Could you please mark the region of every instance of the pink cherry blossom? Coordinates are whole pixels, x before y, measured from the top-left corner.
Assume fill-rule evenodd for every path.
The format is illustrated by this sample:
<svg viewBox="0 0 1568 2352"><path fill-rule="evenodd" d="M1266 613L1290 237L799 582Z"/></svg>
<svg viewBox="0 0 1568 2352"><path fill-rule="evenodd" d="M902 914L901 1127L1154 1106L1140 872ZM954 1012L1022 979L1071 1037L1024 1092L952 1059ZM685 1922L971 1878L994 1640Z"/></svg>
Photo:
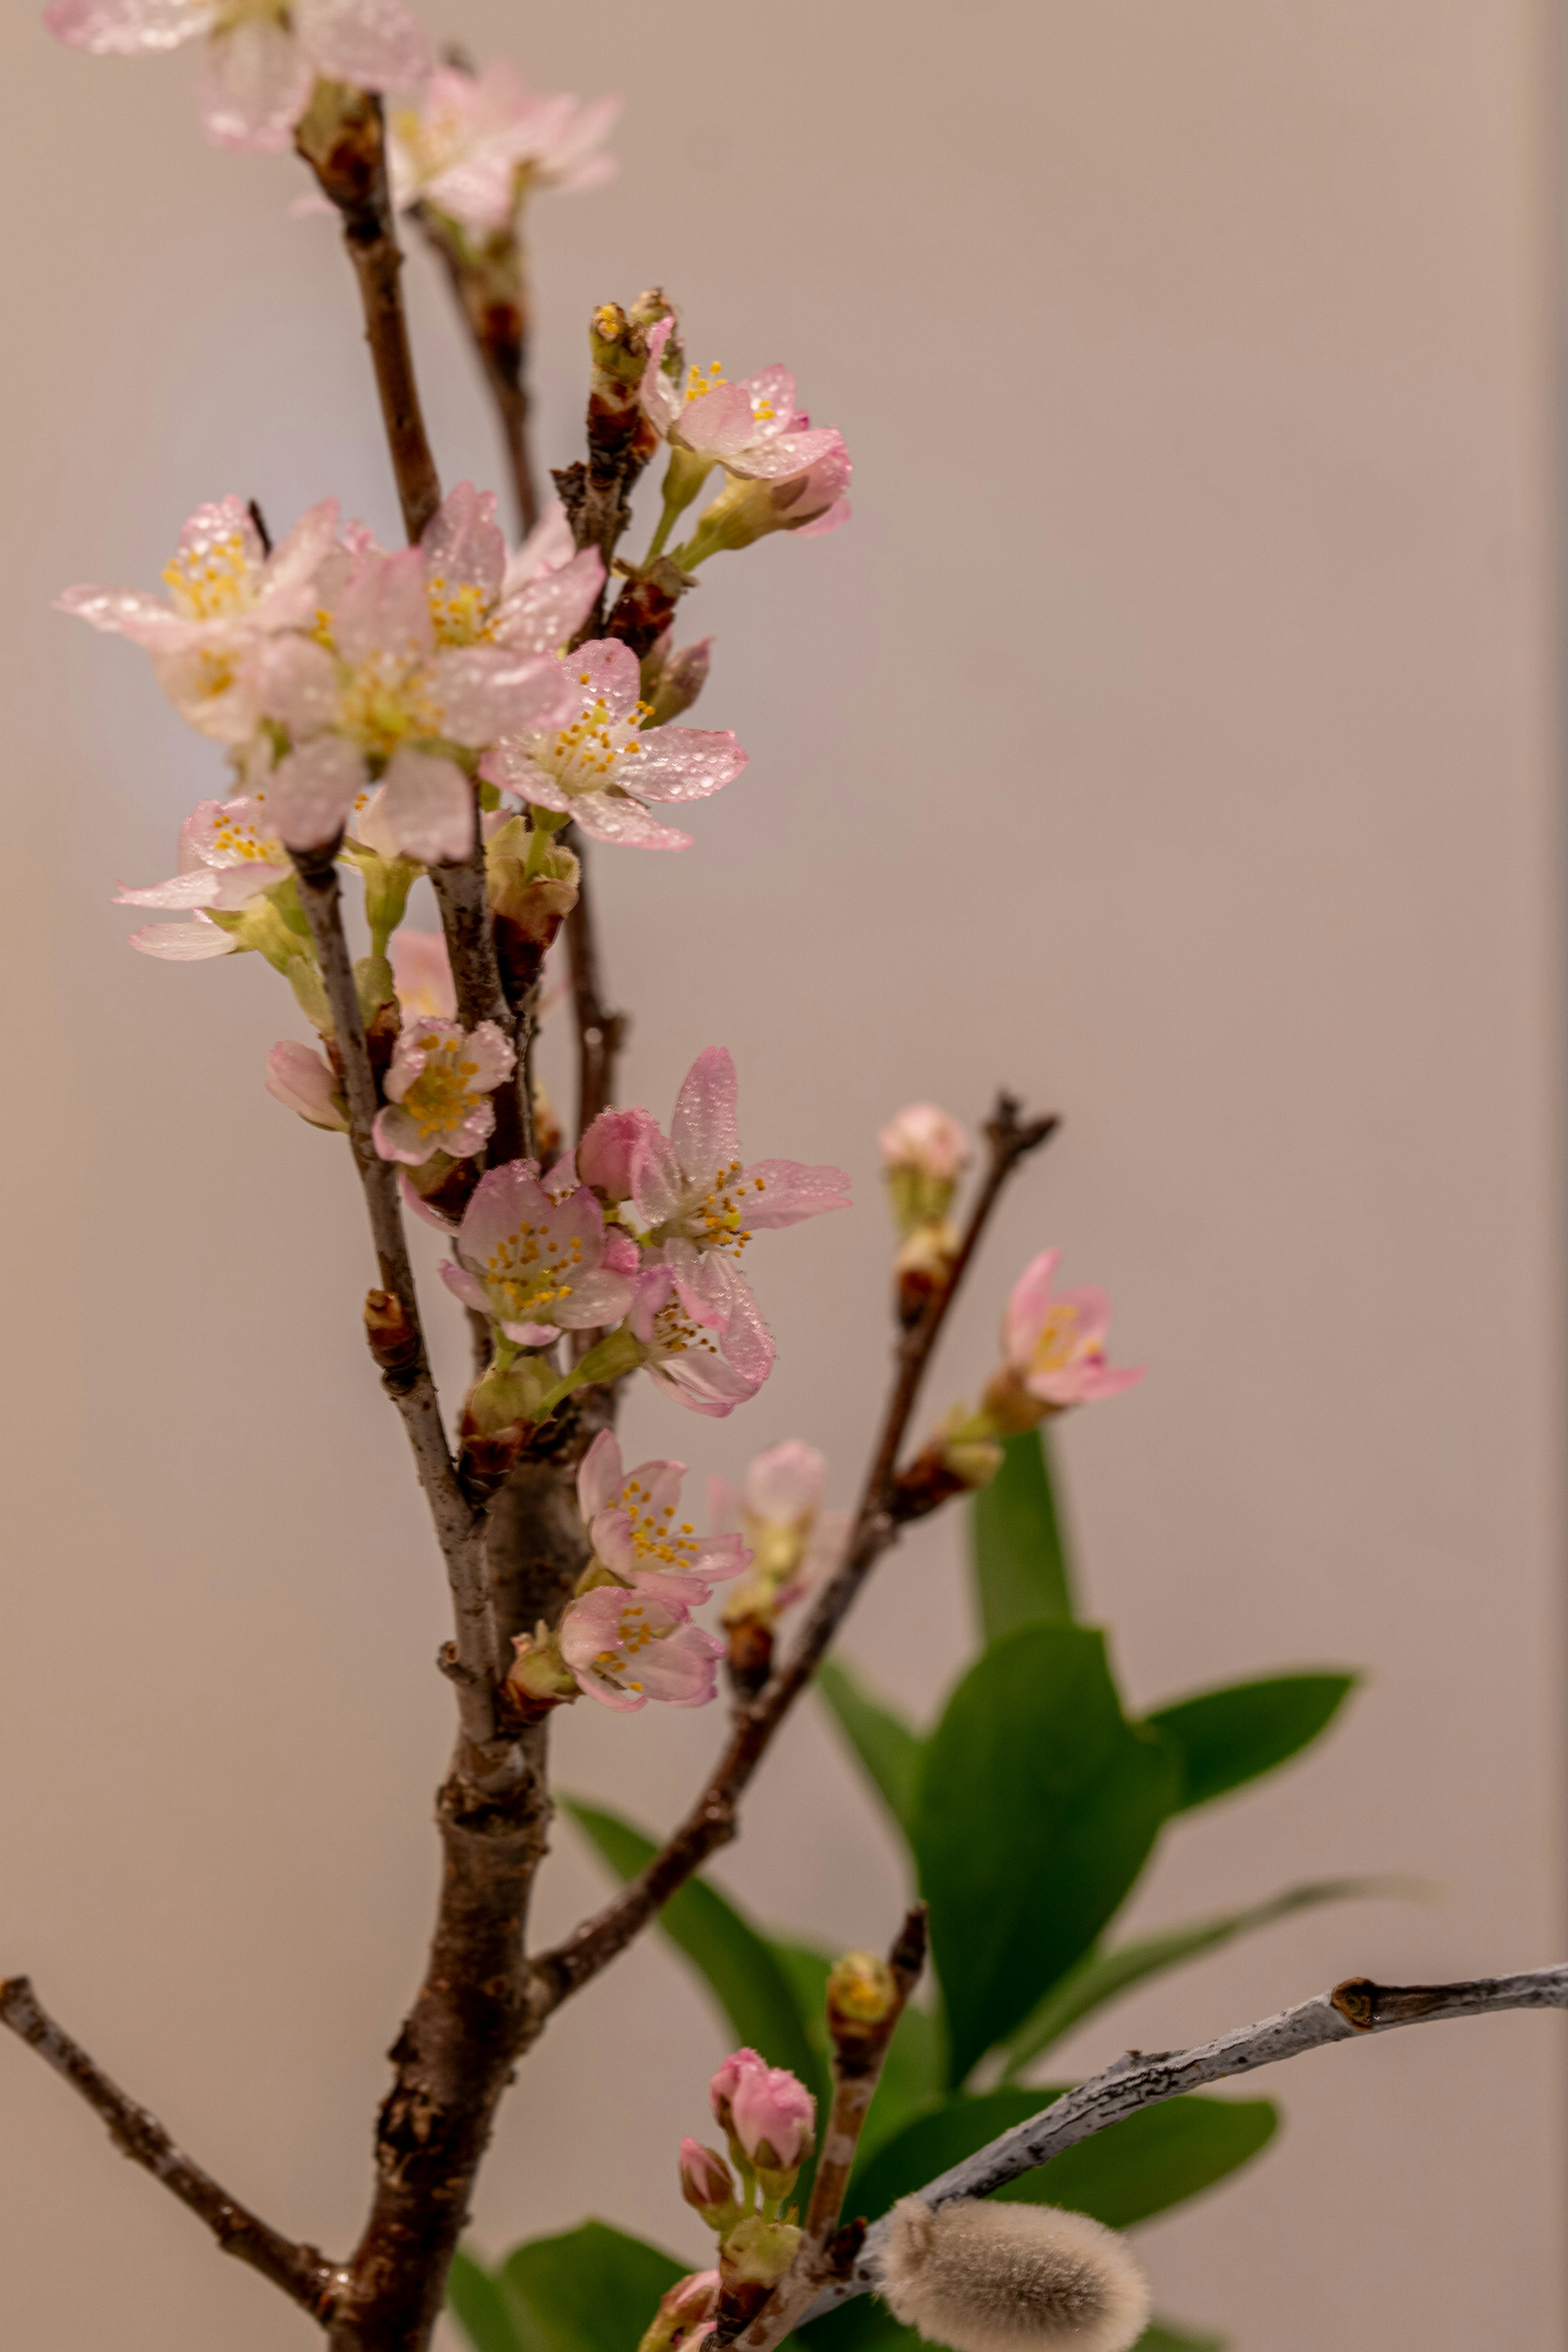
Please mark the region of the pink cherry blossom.
<svg viewBox="0 0 1568 2352"><path fill-rule="evenodd" d="M62 40L97 53L126 55L168 49L205 35L206 46L198 79L198 102L205 130L215 143L261 152L282 152L308 103L318 75L378 91L414 86L431 69L426 37L399 0L52 0L45 22Z"/></svg>
<svg viewBox="0 0 1568 2352"><path fill-rule="evenodd" d="M350 1123L343 1108L336 1076L323 1054L296 1040L276 1044L268 1055L264 1083L273 1097L310 1123L321 1129L347 1132Z"/></svg>
<svg viewBox="0 0 1568 2352"><path fill-rule="evenodd" d="M693 1609L709 1601L713 1586L739 1574L750 1559L737 1533L701 1538L691 1524L679 1517L685 1464L668 1460L648 1460L626 1473L615 1433L605 1429L595 1440L580 1465L577 1486L579 1505L598 1560L623 1582Z"/></svg>
<svg viewBox="0 0 1568 2352"><path fill-rule="evenodd" d="M620 100L607 98L584 106L570 96L532 96L509 63L496 60L476 74L452 65L439 69L427 81L416 108L394 110L389 121L393 199L400 210L423 202L479 234L503 230L511 223L524 196L533 186L581 191L601 184L616 172L615 159L600 151L620 110Z"/></svg>
<svg viewBox="0 0 1568 2352"><path fill-rule="evenodd" d="M769 2067L760 2062L740 2068L729 2098L731 2132L750 2162L767 2172L794 2172L811 2153L815 2139L816 2101L801 2081L787 2069Z"/></svg>
<svg viewBox="0 0 1568 2352"><path fill-rule="evenodd" d="M330 499L310 509L269 557L244 500L232 495L197 509L183 529L174 556L163 570L167 598L134 591L80 585L63 592L57 604L101 631L125 635L150 653L158 679L180 712L197 730L226 744L242 743L254 730L257 715L245 657L275 634L309 625L315 612L314 578L332 545L337 525L338 502Z"/></svg>
<svg viewBox="0 0 1568 2352"><path fill-rule="evenodd" d="M542 726L501 740L480 761L481 776L518 798L574 819L585 834L606 842L653 849L677 850L689 845L690 836L660 824L649 815L643 803L685 803L711 795L738 776L748 761L731 732L667 727L646 730L637 658L625 644L608 639L590 642L562 661L559 674L572 698L573 715L565 724Z"/></svg>
<svg viewBox="0 0 1568 2352"><path fill-rule="evenodd" d="M771 1623L841 1559L850 1524L849 1513L822 1509L827 1462L819 1450L797 1439L784 1442L752 1458L739 1492L719 1476L709 1481L709 1516L716 1529L738 1529L752 1550L752 1569L725 1599L724 1619L729 1624L754 1616Z"/></svg>
<svg viewBox="0 0 1568 2352"><path fill-rule="evenodd" d="M540 1185L534 1162L521 1160L489 1171L480 1180L461 1220L457 1240L458 1264L442 1264L441 1276L463 1303L493 1319L506 1338L522 1346L540 1345L539 1329L604 1327L618 1322L632 1303L633 1281L607 1264L602 1213L591 1192L581 1187L558 1202Z"/></svg>
<svg viewBox="0 0 1568 2352"><path fill-rule="evenodd" d="M851 509L847 493L852 472L851 460L840 436L833 434L831 446L802 472L782 479L764 480L733 477L724 489L699 517L691 537L671 558L683 569L691 570L719 551L742 549L777 530L789 530L802 537L825 535L850 520Z"/></svg>
<svg viewBox="0 0 1568 2352"><path fill-rule="evenodd" d="M1104 1398L1130 1388L1143 1377L1143 1368L1113 1369L1107 1361L1105 1345L1110 1321L1110 1303L1103 1291L1089 1286L1054 1295L1052 1278L1061 1253L1050 1248L1033 1259L1013 1288L1004 1323L1004 1348L1008 1367L1028 1393L1049 1407L1059 1409Z"/></svg>
<svg viewBox="0 0 1568 2352"><path fill-rule="evenodd" d="M444 933L403 927L392 938L389 951L399 1005L405 1019L426 1015L450 1021L456 1014L456 991Z"/></svg>
<svg viewBox="0 0 1568 2352"><path fill-rule="evenodd" d="M377 1114L372 1134L381 1158L420 1166L439 1150L456 1160L479 1152L495 1129L494 1090L515 1070L515 1051L496 1023L481 1022L470 1034L455 1022L426 1015L408 1023L400 1032L384 1080L387 1106Z"/></svg>
<svg viewBox="0 0 1568 2352"><path fill-rule="evenodd" d="M742 1164L736 1118L738 1086L728 1050L712 1046L698 1056L678 1095L668 1139L655 1127L639 1137L632 1160L632 1201L649 1246L670 1271L680 1306L693 1321L723 1333L724 1352L738 1370L760 1383L771 1367L773 1345L738 1263L755 1232L778 1228L847 1205L847 1178L841 1170L781 1160Z"/></svg>
<svg viewBox="0 0 1568 2352"><path fill-rule="evenodd" d="M649 1591L611 1585L596 1587L568 1604L557 1635L561 1655L583 1691L615 1710L633 1711L654 1700L679 1706L704 1706L717 1695L717 1664L725 1644L689 1621L685 1609Z"/></svg>
<svg viewBox="0 0 1568 2352"><path fill-rule="evenodd" d="M241 910L293 872L287 854L254 798L245 796L225 803L210 800L199 803L180 831L176 874L165 882L140 888L120 886L115 894L116 904L189 912L190 921L148 925L132 934L131 944L142 952L174 961L199 961L235 952L239 943L227 929L210 921L206 909L230 913Z"/></svg>
<svg viewBox="0 0 1568 2352"><path fill-rule="evenodd" d="M843 443L835 428L815 428L795 408L795 377L777 363L737 383L727 383L717 362L706 372L693 365L682 388L664 372L664 354L675 321L665 318L648 335L648 358L640 390L644 408L663 436L700 458L721 464L729 474L747 479L779 481L802 475Z"/></svg>
<svg viewBox="0 0 1568 2352"><path fill-rule="evenodd" d="M759 1320L759 1331L707 1328L687 1310L678 1294L670 1266L657 1263L645 1268L637 1278L627 1326L643 1349L643 1365L658 1386L687 1408L709 1417L724 1417L756 1393L772 1368L772 1339Z"/></svg>

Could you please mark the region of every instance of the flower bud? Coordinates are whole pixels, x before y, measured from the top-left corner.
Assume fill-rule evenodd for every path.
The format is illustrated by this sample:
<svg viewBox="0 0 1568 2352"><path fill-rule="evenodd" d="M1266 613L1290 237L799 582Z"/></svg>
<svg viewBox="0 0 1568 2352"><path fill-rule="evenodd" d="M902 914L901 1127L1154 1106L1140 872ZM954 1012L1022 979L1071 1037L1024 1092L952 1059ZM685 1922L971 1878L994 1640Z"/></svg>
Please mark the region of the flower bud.
<svg viewBox="0 0 1568 2352"><path fill-rule="evenodd" d="M765 2294L756 2298L757 2305L789 2271L800 2242L801 2230L795 2225L754 2215L742 2221L727 2236L721 2250L720 2274L727 2300L735 2288L762 2288Z"/></svg>
<svg viewBox="0 0 1568 2352"><path fill-rule="evenodd" d="M523 1353L504 1370L495 1363L468 1392L459 1423L459 1470L470 1496L480 1501L497 1491L516 1463L531 1434L544 1397L558 1380L554 1368L542 1357Z"/></svg>
<svg viewBox="0 0 1568 2352"><path fill-rule="evenodd" d="M269 1094L309 1123L324 1129L347 1132L350 1124L338 1076L324 1056L310 1046L290 1039L275 1045L267 1057L265 1082Z"/></svg>
<svg viewBox="0 0 1568 2352"><path fill-rule="evenodd" d="M705 2330L717 2313L721 2289L720 2272L716 2269L691 2274L677 2282L661 2298L655 2319L641 2339L637 2352L679 2352L679 2347L691 2345L698 2334Z"/></svg>
<svg viewBox="0 0 1568 2352"><path fill-rule="evenodd" d="M841 442L803 473L774 482L732 477L724 490L700 514L693 535L672 559L689 572L718 551L742 549L763 536L781 530L826 531L848 517L846 492L852 471L847 453Z"/></svg>
<svg viewBox="0 0 1568 2352"><path fill-rule="evenodd" d="M830 2031L841 2024L855 2031L883 2024L893 2012L898 2001L898 1988L888 1962L876 1954L856 1950L841 1956L830 1971L826 1985L826 2004Z"/></svg>
<svg viewBox="0 0 1568 2352"><path fill-rule="evenodd" d="M901 1235L909 1236L921 1227L941 1224L947 1216L958 1178L968 1162L971 1151L964 1129L957 1120L933 1103L919 1102L907 1106L879 1131L879 1141L893 1211Z"/></svg>
<svg viewBox="0 0 1568 2352"><path fill-rule="evenodd" d="M1151 2296L1140 2266L1125 2239L1086 2215L1044 2206L962 2199L933 2211L918 2197L906 2197L893 2207L890 2235L882 2258L881 2295L898 2319L955 2352L1131 2352L1148 2323Z"/></svg>
<svg viewBox="0 0 1568 2352"><path fill-rule="evenodd" d="M900 1324L907 1329L919 1322L932 1294L947 1286L959 1244L957 1234L949 1223L919 1224L907 1234L895 1260L894 1276L895 1293Z"/></svg>
<svg viewBox="0 0 1568 2352"><path fill-rule="evenodd" d="M741 2072L730 2098L731 2131L741 2151L754 2168L764 2194L772 2199L785 2196L815 2145L816 2099L789 2070L770 2068L760 2058Z"/></svg>
<svg viewBox="0 0 1568 2352"><path fill-rule="evenodd" d="M377 1287L367 1292L364 1313L367 1339L374 1360L384 1373L399 1374L411 1371L419 1360L420 1340L417 1331L411 1325L397 1296Z"/></svg>
<svg viewBox="0 0 1568 2352"><path fill-rule="evenodd" d="M579 896L580 862L571 850L531 831L520 817L510 820L489 841L486 853L487 877L501 976L509 1003L517 1011L538 979L545 955Z"/></svg>
<svg viewBox="0 0 1568 2352"><path fill-rule="evenodd" d="M676 719L697 700L708 678L713 640L710 636L672 653L670 631L667 629L642 662L642 697L650 709L649 725L656 728Z"/></svg>
<svg viewBox="0 0 1568 2352"><path fill-rule="evenodd" d="M580 1180L611 1205L630 1198L632 1157L641 1138L658 1136L658 1124L646 1110L636 1108L627 1110L608 1109L600 1113L590 1124L577 1147L576 1162Z"/></svg>
<svg viewBox="0 0 1568 2352"><path fill-rule="evenodd" d="M696 2210L710 2227L722 2232L731 2229L741 2217L742 2210L733 2177L722 2155L689 2136L681 2140L679 2163L681 2192L686 2202Z"/></svg>
<svg viewBox="0 0 1568 2352"><path fill-rule="evenodd" d="M513 1636L516 1655L506 1680L506 1691L516 1710L527 1720L579 1696L578 1685L563 1660L554 1636L541 1620L532 1634Z"/></svg>

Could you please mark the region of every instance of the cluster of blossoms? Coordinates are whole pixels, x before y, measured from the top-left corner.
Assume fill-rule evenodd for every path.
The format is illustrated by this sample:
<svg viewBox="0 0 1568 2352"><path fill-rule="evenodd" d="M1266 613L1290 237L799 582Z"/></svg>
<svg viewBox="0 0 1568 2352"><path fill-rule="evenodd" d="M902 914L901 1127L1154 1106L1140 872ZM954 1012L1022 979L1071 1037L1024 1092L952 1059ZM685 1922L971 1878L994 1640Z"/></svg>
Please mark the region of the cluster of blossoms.
<svg viewBox="0 0 1568 2352"><path fill-rule="evenodd" d="M204 129L218 145L263 152L286 151L321 79L379 93L417 93L415 102L392 111L391 176L394 199L401 209L424 201L476 230L500 229L510 222L531 186L583 190L603 184L616 167L602 147L620 109L615 99L581 106L574 97L531 95L509 66L495 63L478 74L450 64L437 68L424 31L403 0L52 0L45 20L58 38L98 54L152 54L203 41L196 97Z"/></svg>
<svg viewBox="0 0 1568 2352"><path fill-rule="evenodd" d="M771 1633L781 1615L839 1562L848 1530L849 1514L822 1509L827 1465L822 1452L801 1441L790 1439L753 1458L739 1489L719 1476L709 1480L709 1511L715 1528L733 1529L747 1544L751 1557L747 1575L727 1594L721 1620L733 1639L739 1628L753 1626Z"/></svg>
<svg viewBox="0 0 1568 2352"><path fill-rule="evenodd" d="M680 2142L679 2169L682 2196L719 2237L717 2266L678 2282L664 2296L638 2352L676 2352L702 2341L717 2319L721 2300L736 2315L759 2308L791 2267L802 2236L792 2210L784 2210L801 2170L816 2148L816 2105L810 2091L788 2070L770 2067L755 2051L744 2047L726 2058L710 2083L710 2111L727 2138L729 2157L689 2136Z"/></svg>

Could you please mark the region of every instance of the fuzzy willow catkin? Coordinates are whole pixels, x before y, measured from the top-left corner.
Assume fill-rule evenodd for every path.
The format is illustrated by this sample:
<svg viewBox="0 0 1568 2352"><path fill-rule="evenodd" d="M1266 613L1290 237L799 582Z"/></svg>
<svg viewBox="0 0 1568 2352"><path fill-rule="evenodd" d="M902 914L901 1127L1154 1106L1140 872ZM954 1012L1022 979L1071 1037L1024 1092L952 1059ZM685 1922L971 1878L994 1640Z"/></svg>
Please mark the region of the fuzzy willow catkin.
<svg viewBox="0 0 1568 2352"><path fill-rule="evenodd" d="M1085 2215L1049 2207L963 2199L934 2210L912 2195L895 2205L879 2292L896 2316L927 2339L962 2352L1128 2352L1146 2327L1151 2297L1142 2270L1125 2239Z"/></svg>

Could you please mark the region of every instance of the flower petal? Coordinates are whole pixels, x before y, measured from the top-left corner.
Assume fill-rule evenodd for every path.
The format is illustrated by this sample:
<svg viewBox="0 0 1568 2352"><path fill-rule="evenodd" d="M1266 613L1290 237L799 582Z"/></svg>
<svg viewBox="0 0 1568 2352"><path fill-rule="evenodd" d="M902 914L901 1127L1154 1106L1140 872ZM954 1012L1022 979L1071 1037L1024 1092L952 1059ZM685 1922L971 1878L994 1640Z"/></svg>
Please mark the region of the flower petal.
<svg viewBox="0 0 1568 2352"><path fill-rule="evenodd" d="M500 595L506 567L506 540L496 520L496 499L494 492L479 492L471 482L464 481L450 490L422 535L420 551L427 589L437 592L465 587L477 589L487 609Z"/></svg>
<svg viewBox="0 0 1568 2352"><path fill-rule="evenodd" d="M337 839L367 779L363 753L341 736L322 736L287 755L271 775L266 797L267 813L286 846L302 850L321 848Z"/></svg>
<svg viewBox="0 0 1568 2352"><path fill-rule="evenodd" d="M213 959L237 951L237 942L222 928L209 923L199 914L188 922L147 925L130 936L130 944L142 953L164 960L184 962Z"/></svg>
<svg viewBox="0 0 1568 2352"><path fill-rule="evenodd" d="M739 1157L737 1116L738 1083L732 1059L727 1049L712 1045L700 1055L684 1079L677 1097L669 1135L682 1171L689 1181L704 1181Z"/></svg>
<svg viewBox="0 0 1568 2352"><path fill-rule="evenodd" d="M298 1041L283 1041L273 1046L267 1058L265 1083L272 1097L312 1125L321 1129L347 1132L350 1124L337 1098L337 1080L323 1054Z"/></svg>
<svg viewBox="0 0 1568 2352"><path fill-rule="evenodd" d="M530 581L508 596L494 616L491 632L497 644L521 653L557 653L588 617L605 576L604 562L597 550L590 548L574 555L563 566Z"/></svg>
<svg viewBox="0 0 1568 2352"><path fill-rule="evenodd" d="M692 836L658 824L634 800L596 792L573 794L565 803L582 831L593 838L614 845L633 846L654 851L680 851L691 845ZM529 792L524 795L552 806L540 793Z"/></svg>
<svg viewBox="0 0 1568 2352"><path fill-rule="evenodd" d="M254 152L278 152L287 151L293 128L309 101L315 77L310 57L293 33L271 17L247 16L212 37L205 47L196 83L198 110L205 134L217 145Z"/></svg>
<svg viewBox="0 0 1568 2352"><path fill-rule="evenodd" d="M595 1438L580 1463L576 1485L579 1507L585 1522L616 1506L625 1479L620 1448L614 1431L605 1428Z"/></svg>
<svg viewBox="0 0 1568 2352"><path fill-rule="evenodd" d="M355 824L359 839L383 856L402 855L427 865L458 862L471 852L475 838L475 800L469 782L451 761L404 746L394 755L379 788Z"/></svg>
<svg viewBox="0 0 1568 2352"><path fill-rule="evenodd" d="M755 1162L746 1168L741 1181L744 1223L752 1231L776 1230L816 1215L851 1206L848 1191L850 1180L846 1172L830 1165L814 1166L781 1160Z"/></svg>
<svg viewBox="0 0 1568 2352"><path fill-rule="evenodd" d="M501 738L559 726L573 715L575 700L553 655L516 654L492 646L447 648L437 655L433 667L444 736L468 748L482 749Z"/></svg>
<svg viewBox="0 0 1568 2352"><path fill-rule="evenodd" d="M55 0L45 13L45 25L58 38L95 54L128 55L172 48L210 29L216 15L215 0Z"/></svg>
<svg viewBox="0 0 1568 2352"><path fill-rule="evenodd" d="M639 738L637 758L626 772L637 796L659 803L688 802L710 796L738 777L748 762L748 757L731 730L705 730L667 726L647 730Z"/></svg>
<svg viewBox="0 0 1568 2352"><path fill-rule="evenodd" d="M292 15L302 44L323 75L377 92L414 88L431 71L433 61L424 32L400 0L292 0Z"/></svg>

